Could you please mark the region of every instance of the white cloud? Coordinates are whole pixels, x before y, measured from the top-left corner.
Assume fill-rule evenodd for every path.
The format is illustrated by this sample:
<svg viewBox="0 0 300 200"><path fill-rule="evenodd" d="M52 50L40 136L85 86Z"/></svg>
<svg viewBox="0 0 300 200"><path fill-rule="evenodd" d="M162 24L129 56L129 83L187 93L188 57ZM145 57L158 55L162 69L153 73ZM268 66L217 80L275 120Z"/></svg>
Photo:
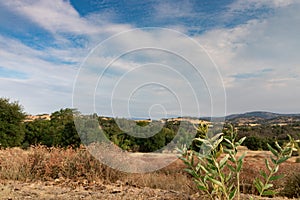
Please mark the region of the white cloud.
<svg viewBox="0 0 300 200"><path fill-rule="evenodd" d="M177 71L169 72L163 69L149 68L154 70L135 71L120 83L118 99L127 98L125 92L146 81L160 82L176 90L177 95L187 99L193 97L188 84L178 74L184 75L194 85L199 84L193 88L205 93L206 97L202 99L203 93L196 95L204 102L201 108L206 113L210 113L210 94L220 106L223 100L215 97L222 93L222 84L218 77L218 73L209 57L204 51L208 50L209 54L218 65L224 80L228 96L229 113L253 110L266 110L292 112L300 112L296 110L300 97L296 91L300 88L300 57L298 56L300 44L298 37L300 34L299 5L293 1L270 0L238 1L231 5L229 13L239 12L266 7L275 9L274 14L259 20L251 20L246 23L232 28L215 29L191 38L199 42L205 49L179 34L168 34L160 30L152 32L147 29L137 30L133 33L125 32L134 27L129 24L117 24L111 23L107 16L100 13L90 15L86 17L81 17L68 1L57 0L53 1L44 0L40 1L21 1L14 0L1 2L8 9L28 19L53 34L56 46L45 46L44 50L36 50L16 40L0 36L0 66L28 74L27 79L23 80L0 78L0 88L3 95L19 100L32 112L47 112L44 108L57 109L64 106L71 106L72 88L79 64L94 46L110 36L124 31L124 37L116 37L108 43L103 54L97 54L96 58L89 58L90 64L95 64L93 68L86 71L87 75L79 80L86 84L87 88L82 87L81 96L88 95L95 91L95 84L99 77L99 72L114 58L125 52L144 47L158 48L154 51L139 50L117 60L111 67L111 72L119 72L112 76L108 76L101 82L104 89L101 94L107 95L99 101L101 109L106 109L110 103L110 95L113 88L122 74L150 62L169 66ZM194 17L193 7L188 2L177 4L162 2L156 6L156 20L190 17ZM152 90L151 94L155 97L139 95L152 103L167 102L170 95L163 96L166 90L162 90L156 98ZM198 74L191 66L181 60L174 54L157 49L161 47L174 52L196 65L202 74ZM185 108L186 114L193 112L194 106L190 101L183 101L190 106ZM177 24L176 29L187 33L190 27ZM206 91L206 83L211 91ZM168 108L175 114L175 109ZM215 110L222 110L221 106ZM108 114L107 110L100 110ZM68 35L74 36L71 40ZM221 113L213 113L221 116Z"/></svg>
<svg viewBox="0 0 300 200"><path fill-rule="evenodd" d="M300 25L299 14L300 4L295 4L289 7L286 3L278 4L281 2L269 1L265 4L270 4L279 7L274 14L262 20L251 20L246 23L230 29L219 29L210 31L202 35L197 38L207 49L220 68L227 89L228 107L229 112L240 112L252 110L267 110L283 112L300 112L296 102L300 100L300 94L294 92L300 89L300 58L298 55L300 44L299 36L300 34ZM238 73L244 78L239 79ZM259 4L263 1L255 1Z"/></svg>
<svg viewBox="0 0 300 200"><path fill-rule="evenodd" d="M178 18L191 17L195 16L195 14L193 10L193 5L188 1L183 1L179 3L174 1L175 2L169 1L159 1L159 3L155 5L154 10L155 8L155 13L153 16L159 19L171 19Z"/></svg>
<svg viewBox="0 0 300 200"><path fill-rule="evenodd" d="M251 9L258 9L263 7L274 8L279 8L288 6L294 4L298 2L297 0L238 0L229 5L229 7L231 12L238 11L243 11Z"/></svg>

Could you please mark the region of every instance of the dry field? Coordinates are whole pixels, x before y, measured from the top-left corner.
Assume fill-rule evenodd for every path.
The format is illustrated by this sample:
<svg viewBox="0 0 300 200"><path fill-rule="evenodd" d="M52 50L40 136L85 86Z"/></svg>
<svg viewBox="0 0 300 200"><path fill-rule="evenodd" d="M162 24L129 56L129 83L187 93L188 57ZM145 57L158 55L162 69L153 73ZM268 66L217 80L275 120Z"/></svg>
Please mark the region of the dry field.
<svg viewBox="0 0 300 200"><path fill-rule="evenodd" d="M26 151L16 148L0 150L0 199L67 199L136 199L206 199L197 190L192 181L190 176L183 172L184 166L180 160L175 161L171 165L153 173L139 174L131 174L117 171L102 164L92 157L83 147L76 150L71 149L49 148L38 146ZM254 152L248 151L243 170L242 177L243 193L255 193L254 189L251 185L253 178L257 176L260 169L264 169L264 158L269 156L268 152L260 151ZM294 157L282 165L278 173L285 173L285 178L274 183L276 190L280 191L293 173L300 173L300 163L296 163ZM250 195L244 194L242 199L248 199ZM282 197L277 197L276 200L288 198Z"/></svg>

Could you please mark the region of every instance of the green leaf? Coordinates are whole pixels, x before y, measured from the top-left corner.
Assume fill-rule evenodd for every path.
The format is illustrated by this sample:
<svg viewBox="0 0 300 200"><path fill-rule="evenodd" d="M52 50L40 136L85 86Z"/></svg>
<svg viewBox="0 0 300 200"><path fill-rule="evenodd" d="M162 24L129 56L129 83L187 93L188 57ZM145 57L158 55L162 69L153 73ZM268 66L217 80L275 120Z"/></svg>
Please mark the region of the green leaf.
<svg viewBox="0 0 300 200"><path fill-rule="evenodd" d="M284 176L282 173L281 175L273 176L268 180L273 181L283 178Z"/></svg>
<svg viewBox="0 0 300 200"><path fill-rule="evenodd" d="M208 140L212 141L216 141L221 135L222 137L221 138L223 138L222 134L223 136L223 133L219 133L217 134L213 137ZM224 139L222 139L222 140L223 140Z"/></svg>
<svg viewBox="0 0 300 200"><path fill-rule="evenodd" d="M279 165L277 165L274 169L274 173L277 173L279 169Z"/></svg>
<svg viewBox="0 0 300 200"><path fill-rule="evenodd" d="M271 190L267 190L263 192L262 195L265 196L273 196L277 193L276 192Z"/></svg>
<svg viewBox="0 0 300 200"><path fill-rule="evenodd" d="M208 173L208 170L202 165L200 165L200 168L206 173Z"/></svg>
<svg viewBox="0 0 300 200"><path fill-rule="evenodd" d="M279 157L279 154L277 150L276 150L268 144L267 143L268 148L272 153L274 156Z"/></svg>
<svg viewBox="0 0 300 200"><path fill-rule="evenodd" d="M280 152L284 151L283 150L280 145L279 145L277 141L275 141L275 145Z"/></svg>
<svg viewBox="0 0 300 200"><path fill-rule="evenodd" d="M225 179L225 182L227 182L232 178L232 174L231 171ZM230 187L229 190L231 190Z"/></svg>
<svg viewBox="0 0 300 200"><path fill-rule="evenodd" d="M243 143L246 138L247 137L242 137L244 138L242 138L237 142L241 145Z"/></svg>
<svg viewBox="0 0 300 200"><path fill-rule="evenodd" d="M234 146L231 141L226 138L224 138L224 142L225 140L226 142L225 145L228 146L226 144L228 144L230 148L231 147L235 147Z"/></svg>
<svg viewBox="0 0 300 200"><path fill-rule="evenodd" d="M236 161L235 157L233 156L232 156L228 159L232 162L235 163Z"/></svg>
<svg viewBox="0 0 300 200"><path fill-rule="evenodd" d="M238 159L238 161L241 161L245 158L246 154L247 153L243 153Z"/></svg>
<svg viewBox="0 0 300 200"><path fill-rule="evenodd" d="M273 185L273 184L266 184L264 187L264 189L268 189L274 186Z"/></svg>
<svg viewBox="0 0 300 200"><path fill-rule="evenodd" d="M235 197L237 189L235 188L231 193L230 191L229 198L231 200Z"/></svg>
<svg viewBox="0 0 300 200"><path fill-rule="evenodd" d="M283 157L278 160L277 159L277 164L280 164L284 162L290 158L286 156L284 157Z"/></svg>
<svg viewBox="0 0 300 200"><path fill-rule="evenodd" d="M267 168L269 171L270 173L272 171L272 167L271 169L268 159L265 159L265 164Z"/></svg>
<svg viewBox="0 0 300 200"><path fill-rule="evenodd" d="M220 168L222 169L224 167L228 160L229 156L230 155L226 155L225 157L220 160Z"/></svg>
<svg viewBox="0 0 300 200"><path fill-rule="evenodd" d="M223 136L221 136L221 138L213 143L212 147L213 146L212 150L213 149L216 149L223 140Z"/></svg>
<svg viewBox="0 0 300 200"><path fill-rule="evenodd" d="M219 181L213 178L209 177L208 176L208 180L217 185L221 187L222 187L222 183Z"/></svg>
<svg viewBox="0 0 300 200"><path fill-rule="evenodd" d="M267 179L267 174L262 170L261 169L260 173L265 180Z"/></svg>
<svg viewBox="0 0 300 200"><path fill-rule="evenodd" d="M272 162L272 163L276 165L277 164L277 160L275 160L271 155L270 158Z"/></svg>
<svg viewBox="0 0 300 200"><path fill-rule="evenodd" d="M233 172L236 172L236 170L233 166L229 165L226 166Z"/></svg>
<svg viewBox="0 0 300 200"><path fill-rule="evenodd" d="M237 170L235 171L240 172L241 171L242 165L243 164L242 160L240 161L238 161L237 166Z"/></svg>
<svg viewBox="0 0 300 200"><path fill-rule="evenodd" d="M207 191L207 188L202 185L197 185L197 188L200 190Z"/></svg>
<svg viewBox="0 0 300 200"><path fill-rule="evenodd" d="M285 148L284 149L282 152L283 155L290 154L290 153L293 149L289 147Z"/></svg>
<svg viewBox="0 0 300 200"><path fill-rule="evenodd" d="M260 179L256 178L254 182L254 184L256 188L259 192L260 193L261 193L263 188L263 184Z"/></svg>
<svg viewBox="0 0 300 200"><path fill-rule="evenodd" d="M208 190L206 186L200 181L196 179L194 179L194 181L197 185L197 188L201 190L207 191Z"/></svg>
<svg viewBox="0 0 300 200"><path fill-rule="evenodd" d="M192 175L194 178L199 178L199 176L194 170L190 169L185 169L185 171Z"/></svg>

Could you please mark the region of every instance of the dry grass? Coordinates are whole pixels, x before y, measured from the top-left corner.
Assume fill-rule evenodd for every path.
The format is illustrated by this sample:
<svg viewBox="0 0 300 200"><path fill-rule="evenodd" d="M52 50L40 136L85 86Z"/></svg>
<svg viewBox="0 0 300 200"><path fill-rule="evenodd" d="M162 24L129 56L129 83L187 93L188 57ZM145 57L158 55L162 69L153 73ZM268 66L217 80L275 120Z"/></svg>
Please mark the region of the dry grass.
<svg viewBox="0 0 300 200"><path fill-rule="evenodd" d="M23 150L19 148L10 148L0 150L0 180L16 180L25 182L67 180L70 184L75 182L100 183L113 183L120 182L125 185L140 187L147 187L172 191L176 191L190 195L198 192L192 180L192 177L183 171L185 167L183 163L179 160L160 170L152 173L140 174L129 174L115 170L102 164L96 159L83 147L76 149L69 148L65 149L61 148L49 148L42 146L31 147L27 150ZM241 178L244 189L241 190L247 193L253 193L252 183L254 178L259 174L259 170L264 168L264 156L261 152L256 154L252 152L245 158L245 163L243 167ZM279 191L285 184L289 179L290 175L294 172L300 172L300 164L290 160L282 165L279 172L286 175L283 180L278 181L274 184Z"/></svg>
<svg viewBox="0 0 300 200"><path fill-rule="evenodd" d="M87 182L91 183L95 182L106 183L113 183L120 181L125 184L140 187L147 187L178 191L188 193L195 193L195 189L192 180L186 173L182 172L183 164L178 169L177 162L172 165L157 172L144 174L129 174L115 170L101 163L88 152L85 147L81 147L78 149L66 148L68 149L58 148L48 148L44 146L35 146L37 147L32 147L27 150L23 150L19 148L10 148L0 150L0 180L15 180L27 182L40 181L70 180L74 182Z"/></svg>
<svg viewBox="0 0 300 200"><path fill-rule="evenodd" d="M60 148L49 148L42 146L35 146L37 147L32 147L27 151L17 148L6 149L0 151L0 179L28 181L43 180L51 180L59 178L63 178L75 180L80 179L85 179L89 181L106 181L113 182L119 179L123 174L102 164L88 153L84 147L75 150L71 148L66 149Z"/></svg>

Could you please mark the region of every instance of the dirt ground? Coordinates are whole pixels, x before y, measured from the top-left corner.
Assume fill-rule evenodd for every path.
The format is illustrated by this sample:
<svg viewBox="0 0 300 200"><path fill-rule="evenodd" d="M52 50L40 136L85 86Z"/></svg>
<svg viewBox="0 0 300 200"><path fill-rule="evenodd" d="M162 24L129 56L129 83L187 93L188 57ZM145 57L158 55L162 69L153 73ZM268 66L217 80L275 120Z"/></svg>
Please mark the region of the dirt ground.
<svg viewBox="0 0 300 200"><path fill-rule="evenodd" d="M81 199L90 200L94 199L117 200L142 200L146 199L153 200L183 200L206 199L198 193L189 195L175 190L152 189L153 188L130 185L121 181L118 181L113 184L96 183L98 182L89 183L86 181L74 181L61 178L62 179L56 179L52 181L45 181L25 182L6 180L0 180L0 200L22 200L26 199L49 200L51 199L56 200L77 200ZM269 156L269 152L256 152L248 151L243 168L244 172L242 179L246 182L247 177L252 177L257 175L259 170L264 168L264 158ZM279 172L286 175L295 171L300 171L300 163L296 163L294 157L282 165ZM181 169L184 165L178 161L177 161L167 168L169 171ZM285 197L278 197L274 198L262 198L265 199L280 200L289 199ZM242 195L240 199L249 199L251 195ZM283 182L279 182L275 184L283 184Z"/></svg>
<svg viewBox="0 0 300 200"><path fill-rule="evenodd" d="M77 183L73 183L74 185L65 186L57 181L53 182L42 182L26 183L14 181L6 181L4 184L3 181L0 185L0 200L25 200L29 199L46 200L82 200L80 199L90 200L133 200L188 200L205 199L197 193L193 195L186 195L181 193L177 191L168 191L159 189L143 188L136 187L119 184L109 185L96 184L79 186L75 186ZM279 197L274 198L262 198L265 200L283 200L288 198ZM250 195L242 195L241 198L247 200L245 199L250 199Z"/></svg>
<svg viewBox="0 0 300 200"><path fill-rule="evenodd" d="M137 200L152 199L196 199L191 197L187 196L176 191L166 191L158 189L145 188L141 188L124 185L120 184L108 185L97 184L72 187L72 185L66 186L62 186L61 183L53 182L36 182L32 183L12 182L11 181L4 183L0 184L0 200L21 200L28 199L51 200L49 199L58 200L75 200L84 199L88 200L97 199L104 199L129 200L133 199Z"/></svg>

